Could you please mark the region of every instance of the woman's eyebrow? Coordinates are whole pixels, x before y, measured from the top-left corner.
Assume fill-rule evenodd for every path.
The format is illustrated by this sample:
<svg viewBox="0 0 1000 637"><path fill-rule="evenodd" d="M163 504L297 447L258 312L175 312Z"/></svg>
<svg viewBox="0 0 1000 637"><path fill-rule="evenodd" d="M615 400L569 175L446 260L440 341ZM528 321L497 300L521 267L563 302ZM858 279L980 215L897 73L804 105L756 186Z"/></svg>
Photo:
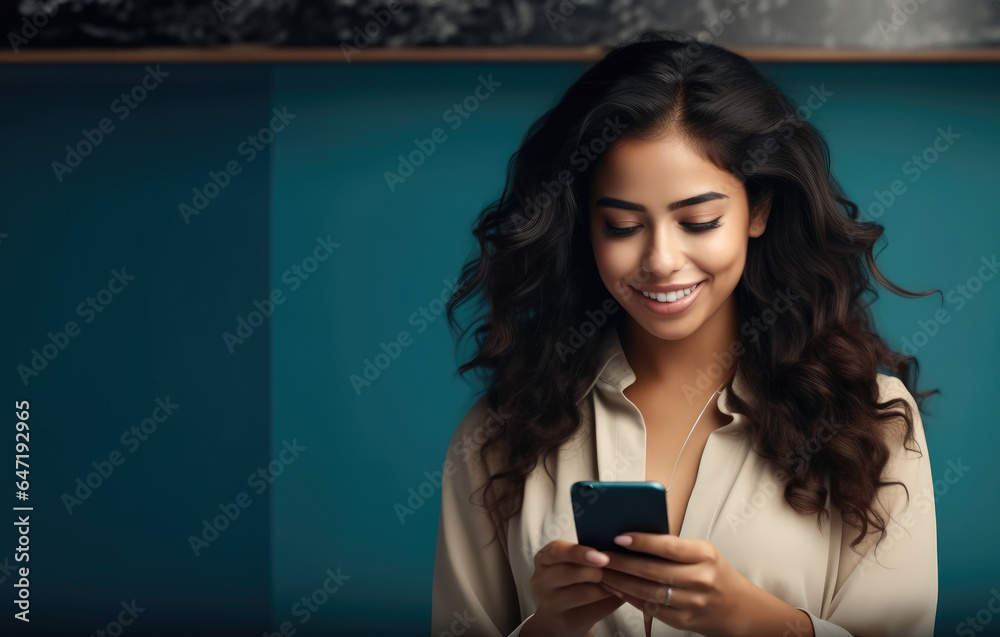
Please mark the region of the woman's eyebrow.
<svg viewBox="0 0 1000 637"><path fill-rule="evenodd" d="M672 211L680 208L694 205L718 199L728 198L728 196L714 191L710 191L697 195L672 203L668 205L668 210ZM595 203L595 207L611 207L646 212L645 206L611 197L601 197Z"/></svg>

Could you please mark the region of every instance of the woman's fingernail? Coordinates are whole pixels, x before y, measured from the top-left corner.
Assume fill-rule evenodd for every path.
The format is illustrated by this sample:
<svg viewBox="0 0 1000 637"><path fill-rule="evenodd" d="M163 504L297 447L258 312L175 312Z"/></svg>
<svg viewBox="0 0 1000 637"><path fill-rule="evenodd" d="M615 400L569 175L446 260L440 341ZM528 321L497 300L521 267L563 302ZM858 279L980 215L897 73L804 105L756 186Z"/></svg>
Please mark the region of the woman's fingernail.
<svg viewBox="0 0 1000 637"><path fill-rule="evenodd" d="M586 558L593 563L599 566L603 566L607 564L610 560L608 556L599 552L595 550L591 549L586 552L585 555Z"/></svg>
<svg viewBox="0 0 1000 637"><path fill-rule="evenodd" d="M628 546L632 544L633 540L632 536L624 535L619 535L614 538L614 542L622 546Z"/></svg>
<svg viewBox="0 0 1000 637"><path fill-rule="evenodd" d="M623 599L623 594L615 589L609 587L602 584L602 587L609 592L613 594L622 599Z"/></svg>

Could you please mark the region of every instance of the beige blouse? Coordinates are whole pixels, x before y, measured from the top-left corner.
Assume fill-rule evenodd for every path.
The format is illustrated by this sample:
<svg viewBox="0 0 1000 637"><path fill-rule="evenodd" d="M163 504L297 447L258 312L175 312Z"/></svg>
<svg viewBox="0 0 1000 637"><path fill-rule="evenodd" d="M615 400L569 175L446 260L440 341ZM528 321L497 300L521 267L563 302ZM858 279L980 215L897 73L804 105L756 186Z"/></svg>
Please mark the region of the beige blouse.
<svg viewBox="0 0 1000 637"><path fill-rule="evenodd" d="M879 373L880 402L902 396L911 404L917 445L922 455L904 449L896 437L884 477L904 483L909 492L909 505L902 487L882 488L878 501L893 517L875 555L871 550L877 535L872 534L852 550L849 545L857 531L843 523L839 509L831 506L831 516L819 527L816 516L798 514L787 504L777 467L751 451L743 431L748 418L728 408L726 389L717 398L719 409L734 419L708 436L679 536L709 540L741 574L763 589L809 614L817 637L876 636L929 637L933 632L938 593L935 505L930 463L922 422L914 400L899 379ZM527 479L521 512L509 521L499 540L484 549L494 530L485 510L469 503L471 493L485 483L486 473L477 462L484 435L494 427L514 425L488 408L484 395L475 401L459 424L448 446L443 472L432 598L432 636L515 636L538 607L529 586L535 553L553 538L577 542L569 486L580 480L645 481L645 431L640 412L622 391L636 380L614 328L602 337L598 370L586 397L585 419L577 433L560 448L557 461L549 460L554 485L540 463ZM594 637L645 637L643 611L626 602L596 625ZM652 637L698 634L679 630L653 618ZM746 400L744 380L736 375L733 390ZM789 625L786 635L793 637L804 633ZM803 461L817 449L801 449ZM482 503L482 489L473 500Z"/></svg>

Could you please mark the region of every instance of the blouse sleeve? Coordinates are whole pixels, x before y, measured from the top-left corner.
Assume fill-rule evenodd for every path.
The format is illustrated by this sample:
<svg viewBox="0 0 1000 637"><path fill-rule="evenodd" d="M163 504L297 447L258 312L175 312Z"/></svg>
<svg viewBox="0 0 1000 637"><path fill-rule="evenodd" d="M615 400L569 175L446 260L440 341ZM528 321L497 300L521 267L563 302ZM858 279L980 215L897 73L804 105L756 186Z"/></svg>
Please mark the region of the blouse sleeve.
<svg viewBox="0 0 1000 637"><path fill-rule="evenodd" d="M883 473L883 480L903 482L910 496L898 485L881 488L876 506L883 519L891 518L886 527L886 535L874 549L879 533L871 533L853 549L849 545L858 532L853 526L843 524L836 584L831 602L821 618L805 609L812 621L816 637L929 637L933 635L938 592L937 542L934 492L930 462L922 420L913 397L899 378L880 375L880 403L900 396L910 404L917 452L904 449L902 437L889 437L891 457ZM902 408L897 405L890 409L898 411Z"/></svg>
<svg viewBox="0 0 1000 637"><path fill-rule="evenodd" d="M522 621L517 593L506 550L506 538L503 533L489 547L485 546L493 537L495 526L482 505L482 490L478 490L470 503L470 496L486 482L488 476L479 461L479 449L488 428L497 427L498 421L482 396L470 407L450 440L442 469L441 501L432 589L432 636L455 635L501 637L518 635L527 617Z"/></svg>

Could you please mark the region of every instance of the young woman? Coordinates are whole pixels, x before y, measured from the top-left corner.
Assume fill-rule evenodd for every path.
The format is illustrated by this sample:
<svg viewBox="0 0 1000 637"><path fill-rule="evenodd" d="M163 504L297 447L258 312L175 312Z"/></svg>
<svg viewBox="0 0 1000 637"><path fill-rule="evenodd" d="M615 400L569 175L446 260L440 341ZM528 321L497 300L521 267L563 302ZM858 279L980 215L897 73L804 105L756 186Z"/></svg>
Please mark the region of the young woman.
<svg viewBox="0 0 1000 637"><path fill-rule="evenodd" d="M458 371L483 370L487 391L471 406L452 437L444 466L433 590L433 634L599 637L695 635L931 636L937 603L936 524L930 463L916 395L917 360L892 350L874 328L867 306L878 297L869 276L900 296L926 296L897 287L879 273L872 250L884 227L858 220L858 211L830 172L828 146L819 132L776 86L739 54L670 34L649 33L612 51L571 86L559 102L532 126L513 158L502 197L483 212L474 231L482 253L467 264L447 312L453 330L457 306L481 293L490 310L476 334L477 354ZM577 545L570 486L579 480L659 481L666 486L670 534L626 533L617 540L643 557Z"/></svg>

